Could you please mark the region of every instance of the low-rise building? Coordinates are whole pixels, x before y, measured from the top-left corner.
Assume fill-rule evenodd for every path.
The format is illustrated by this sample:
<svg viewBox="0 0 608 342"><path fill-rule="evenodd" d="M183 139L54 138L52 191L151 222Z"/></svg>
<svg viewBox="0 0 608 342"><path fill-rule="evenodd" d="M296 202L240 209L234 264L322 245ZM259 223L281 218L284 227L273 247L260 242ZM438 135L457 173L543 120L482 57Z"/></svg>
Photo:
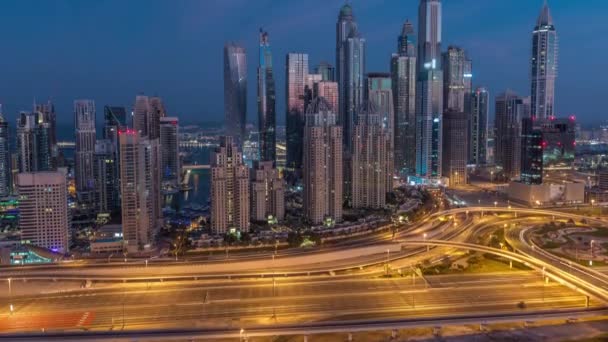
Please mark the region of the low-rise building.
<svg viewBox="0 0 608 342"><path fill-rule="evenodd" d="M579 204L584 202L585 198L585 184L580 182L547 183L539 184L530 184L514 181L509 183L507 191L510 200L533 206L547 206L560 205Z"/></svg>

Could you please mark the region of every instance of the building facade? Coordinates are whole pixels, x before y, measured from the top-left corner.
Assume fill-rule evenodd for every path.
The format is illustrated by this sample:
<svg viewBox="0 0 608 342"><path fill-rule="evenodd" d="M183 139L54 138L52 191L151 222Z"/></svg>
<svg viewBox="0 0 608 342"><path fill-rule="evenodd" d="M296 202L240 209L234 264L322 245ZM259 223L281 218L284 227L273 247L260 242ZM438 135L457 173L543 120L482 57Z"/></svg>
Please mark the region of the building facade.
<svg viewBox="0 0 608 342"><path fill-rule="evenodd" d="M95 122L96 118L95 111L95 104L93 100L76 100L74 103L74 116L76 143L74 158L75 164L75 180L78 199L81 204L91 204L94 199L95 186L94 167L94 161L96 134L96 127Z"/></svg>
<svg viewBox="0 0 608 342"><path fill-rule="evenodd" d="M160 119L167 116L166 110L163 103L161 98L157 96L153 96L149 98L149 110L147 122L148 128L147 127L148 135L148 139L152 140L160 138Z"/></svg>
<svg viewBox="0 0 608 342"><path fill-rule="evenodd" d="M247 167L243 162L242 154L239 150L233 138L228 136L221 136L219 146L211 153L211 229L214 234L221 235L228 233L233 229L245 232L249 231L250 207L249 178L249 171Z"/></svg>
<svg viewBox="0 0 608 342"><path fill-rule="evenodd" d="M413 174L415 170L416 153L415 155L416 137L415 129L416 125L416 50L414 36L414 26L407 20L398 39L398 52L392 55L391 62L391 73L395 116L394 123L395 128L394 135L394 143L395 167L398 172L406 174Z"/></svg>
<svg viewBox="0 0 608 342"><path fill-rule="evenodd" d="M128 129L119 131L120 159L120 172L121 206L123 237L127 251L132 253L148 249L154 245L154 239L159 227L159 195L153 188L154 174L158 171L154 167L158 151L157 140L151 141L145 138L141 138L138 131Z"/></svg>
<svg viewBox="0 0 608 342"><path fill-rule="evenodd" d="M57 145L56 118L56 114L54 104L49 100L45 103L34 103L34 113L38 113L42 117L44 122L48 124L48 141L50 152L50 169L54 171L57 167L57 160L59 152Z"/></svg>
<svg viewBox="0 0 608 342"><path fill-rule="evenodd" d="M305 216L310 223L314 225L331 222L340 222L342 218L343 186L343 144L342 129L336 122L336 114L331 111L331 106L324 98L316 98L307 109L304 133L304 166L303 171L304 199L304 210Z"/></svg>
<svg viewBox="0 0 608 342"><path fill-rule="evenodd" d="M458 112L468 113L469 103L468 103L472 89L471 90L472 74L472 61L468 58L464 49L454 46L449 46L446 52L442 53L442 64L444 72L443 99L444 111L451 110Z"/></svg>
<svg viewBox="0 0 608 342"><path fill-rule="evenodd" d="M289 53L286 57L286 119L287 157L287 168L294 171L301 169L302 163L302 150L305 103L305 96L309 75L309 71L308 54L298 53ZM310 80L312 84L315 80Z"/></svg>
<svg viewBox="0 0 608 342"><path fill-rule="evenodd" d="M522 183L529 184L542 184L543 178L543 134L541 130L536 127L533 118L522 118L521 140L521 172L520 179Z"/></svg>
<svg viewBox="0 0 608 342"><path fill-rule="evenodd" d="M416 175L421 178L433 180L441 177L442 167L442 145L443 87L443 71L441 65L441 38L442 6L440 0L421 0L419 6L418 53L418 72L416 94Z"/></svg>
<svg viewBox="0 0 608 342"><path fill-rule="evenodd" d="M471 95L471 111L469 119L469 163L478 166L487 164L488 160L488 143L489 137L488 133L489 111L489 104L490 98L489 91L485 88L479 87Z"/></svg>
<svg viewBox="0 0 608 342"><path fill-rule="evenodd" d="M395 170L394 163L395 120L394 102L392 90L391 75L387 73L369 73L367 76L366 99L373 104L372 105L379 116L381 127L385 131L387 140L386 151L386 186L388 191L392 191L392 181Z"/></svg>
<svg viewBox="0 0 608 342"><path fill-rule="evenodd" d="M388 175L391 173L389 167L389 135L387 130L383 126L380 113L373 102L365 102L364 107L358 112L360 113L353 137L353 150L351 162L352 180L351 186L352 202L352 208L370 208L377 209L384 208L386 201L386 195L390 190Z"/></svg>
<svg viewBox="0 0 608 342"><path fill-rule="evenodd" d="M345 108L342 108L343 116L342 126L344 143L348 152L352 151L352 136L358 113L357 111L363 103L365 97L366 87L365 83L366 67L366 41L355 28L350 33L344 43L346 61L345 66L345 87L344 91L341 90L345 97L342 104Z"/></svg>
<svg viewBox="0 0 608 342"><path fill-rule="evenodd" d="M44 120L44 116L39 113L35 113L21 112L18 118L16 134L17 134L17 169L21 172L28 172L49 171L53 170L52 161L52 151L50 143L50 124Z"/></svg>
<svg viewBox="0 0 608 342"><path fill-rule="evenodd" d="M503 175L508 179L516 178L520 176L521 159L521 119L530 117L530 102L529 98L522 98L513 92L508 90L496 97L495 114L495 163L502 168Z"/></svg>
<svg viewBox="0 0 608 342"><path fill-rule="evenodd" d="M240 145L245 141L246 137L247 103L247 61L245 48L234 43L229 43L224 46L224 105L226 134L234 137Z"/></svg>
<svg viewBox="0 0 608 342"><path fill-rule="evenodd" d="M251 172L251 187L250 191L251 201L251 219L254 221L275 222L279 222L283 220L285 215L285 194L284 183L277 168L272 165L272 162L262 162L256 161Z"/></svg>
<svg viewBox="0 0 608 342"><path fill-rule="evenodd" d="M323 61L317 65L315 69L315 73L321 75L321 80L324 81L334 82L335 80L335 67L330 64L330 63Z"/></svg>
<svg viewBox="0 0 608 342"><path fill-rule="evenodd" d="M273 72L273 65L268 33L260 30L259 63L257 76L258 80L258 129L260 137L259 142L260 156L260 160L276 162L276 94L274 77Z"/></svg>
<svg viewBox="0 0 608 342"><path fill-rule="evenodd" d="M336 80L338 84L339 94L338 98L339 102L339 109L336 113L338 116L337 123L343 127L343 134L345 138L350 136L347 129L349 120L347 118L347 101L353 97L346 94L352 91L352 85L350 85L348 74L348 69L354 69L351 67L347 68L348 61L353 59L348 57L348 45L347 41L351 34L357 32L357 23L355 19L351 5L347 3L341 7L336 25ZM361 87L362 92L364 69L360 76ZM345 146L348 146L346 142L345 140Z"/></svg>
<svg viewBox="0 0 608 342"><path fill-rule="evenodd" d="M468 183L468 174L467 170L468 156L468 118L466 113L453 110L449 110L444 113L443 132L443 147L442 175L449 179L449 186L456 186Z"/></svg>
<svg viewBox="0 0 608 342"><path fill-rule="evenodd" d="M116 146L112 140L108 139L96 140L95 149L93 171L94 169L95 189L94 204L96 209L101 213L112 213L120 210L120 193L119 168L117 168L117 154Z"/></svg>
<svg viewBox="0 0 608 342"><path fill-rule="evenodd" d="M181 178L181 165L179 153L179 119L176 117L162 117L160 120L160 136L159 141L161 147L160 152L160 167L162 186L163 190L177 191L179 189Z"/></svg>
<svg viewBox="0 0 608 342"><path fill-rule="evenodd" d="M0 104L0 197L4 197L10 195L12 192L12 172L10 148L10 137L9 126L8 121L5 120L2 111L2 107Z"/></svg>
<svg viewBox="0 0 608 342"><path fill-rule="evenodd" d="M30 244L60 253L67 253L69 249L69 227L66 176L60 172L46 171L48 172L19 173L17 177L16 186L19 193L19 202L20 218L19 225L21 232L21 239L23 243Z"/></svg>
<svg viewBox="0 0 608 342"><path fill-rule="evenodd" d="M532 44L531 73L531 116L543 119L555 116L554 97L558 63L558 37L549 8L546 2L545 2L533 31Z"/></svg>

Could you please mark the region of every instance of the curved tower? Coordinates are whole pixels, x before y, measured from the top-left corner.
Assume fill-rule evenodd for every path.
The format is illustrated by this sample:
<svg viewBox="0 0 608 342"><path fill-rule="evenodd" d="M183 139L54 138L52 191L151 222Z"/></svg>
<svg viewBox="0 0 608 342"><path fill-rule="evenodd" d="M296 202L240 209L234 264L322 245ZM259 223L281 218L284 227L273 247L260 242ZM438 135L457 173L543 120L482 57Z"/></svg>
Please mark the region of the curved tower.
<svg viewBox="0 0 608 342"><path fill-rule="evenodd" d="M227 43L224 48L224 105L226 134L235 137L238 144L242 144L245 139L246 116L247 108L247 74L246 51L244 47L231 43Z"/></svg>

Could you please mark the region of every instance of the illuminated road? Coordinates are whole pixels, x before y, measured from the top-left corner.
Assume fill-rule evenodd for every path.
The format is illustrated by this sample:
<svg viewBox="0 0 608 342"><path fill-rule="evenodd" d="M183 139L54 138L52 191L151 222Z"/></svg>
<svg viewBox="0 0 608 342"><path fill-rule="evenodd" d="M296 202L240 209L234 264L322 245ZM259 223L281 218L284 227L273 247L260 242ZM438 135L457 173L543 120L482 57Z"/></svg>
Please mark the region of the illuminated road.
<svg viewBox="0 0 608 342"><path fill-rule="evenodd" d="M581 272L565 272L561 263L527 251L524 242L508 233L507 237L523 254L476 245L479 236L506 223L533 220L532 216L569 218L574 220L589 219L578 215L534 209L473 207L448 210L433 215L431 219L397 234L394 241L387 243L387 235L372 238L370 244L329 248L313 253L288 253L273 258L155 265L81 265L77 264L46 267L4 268L1 277L11 278L15 287L24 278L46 277L52 279L125 279L152 278L154 282L128 283L73 292L26 295L15 289L15 295L0 296L0 332L76 329L126 329L156 329L194 327L203 329L220 328L231 329L245 325L255 327L282 324L300 324L330 320L344 322L356 321L372 323L385 318L414 319L463 315L532 312L537 310L584 309L588 295L601 301L592 301L591 305L608 302L608 291L595 279ZM509 272L489 275L427 276L430 288L419 278L414 286L411 278L369 279L373 274L378 275L387 260L392 267L407 269L424 259L437 259L465 250L476 250L518 260L533 267L537 272ZM199 280L159 283L159 279L181 276ZM350 268L352 272L333 277L333 270ZM540 276L547 271L544 275L559 281L546 284ZM307 277L307 272L318 272L318 277ZM13 305L13 315L8 315L8 304ZM597 224L605 224L600 220L591 220ZM517 305L525 302L525 310ZM238 276L250 276L242 280ZM440 217L443 222L435 224Z"/></svg>
<svg viewBox="0 0 608 342"><path fill-rule="evenodd" d="M557 283L545 284L537 273L513 271L497 274L450 275L427 277L430 286L418 279L413 286L411 278L331 280L315 281L306 280L272 279L253 281L167 283L163 284L128 284L123 287L108 289L92 289L76 292L16 297L11 300L15 310L12 315L0 314L0 331L5 333L13 331L31 331L86 328L91 329L122 329L124 311L124 323L126 329L191 327L206 328L282 324L327 320L338 321L389 318L414 318L463 314L479 312L508 313L545 309L584 308L585 297ZM518 308L518 302L526 302L526 309Z"/></svg>

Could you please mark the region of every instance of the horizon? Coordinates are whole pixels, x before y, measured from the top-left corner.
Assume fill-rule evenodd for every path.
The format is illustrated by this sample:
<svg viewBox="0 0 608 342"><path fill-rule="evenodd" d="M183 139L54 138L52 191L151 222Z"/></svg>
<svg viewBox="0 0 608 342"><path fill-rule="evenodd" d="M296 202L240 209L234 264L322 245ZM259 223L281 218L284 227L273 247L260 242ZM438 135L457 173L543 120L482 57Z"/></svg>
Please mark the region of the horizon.
<svg viewBox="0 0 608 342"><path fill-rule="evenodd" d="M220 3L182 1L177 5L160 0L120 2L116 0L94 3L64 0L44 3L31 1L3 2L0 6L6 53L0 67L5 82L0 82L0 98L6 118L13 124L19 111L30 110L35 98L39 103L52 98L56 108L58 123L68 123L73 121L72 101L84 98L95 100L98 120L104 105L116 105L131 108L137 94L158 95L162 97L170 115L179 117L182 122L221 122L223 118L223 47L226 42L239 42L246 48L248 57L248 107L247 122L257 122L256 96L257 38L259 26L269 31L277 89L277 124L285 123L285 55L289 52L309 53L311 69L322 60L335 65L335 25L342 0L296 2L285 2L232 0ZM443 51L450 45L464 46L473 62L474 86L486 86L491 94L490 118L494 116L494 97L508 88L523 96L529 95L529 59L531 48L531 32L544 1L516 0L520 5L464 0L457 4L450 2L443 5ZM557 116L575 115L582 124L592 124L604 115L600 93L603 68L602 51L607 50L596 37L608 32L599 10L587 14L589 7L608 9L608 4L595 0L574 4L565 0L550 0L549 4L556 26L560 42L556 96ZM353 11L363 37L367 39L367 72L389 71L390 54L396 50L397 37L406 18L413 22L417 32L417 1L404 3L393 0L372 3L352 0ZM578 70L583 55L585 70L594 70L592 79ZM18 25L23 22L35 22L44 19L45 25ZM290 17L291 13L313 13L313 15ZM307 26L310 21L319 24Z"/></svg>

